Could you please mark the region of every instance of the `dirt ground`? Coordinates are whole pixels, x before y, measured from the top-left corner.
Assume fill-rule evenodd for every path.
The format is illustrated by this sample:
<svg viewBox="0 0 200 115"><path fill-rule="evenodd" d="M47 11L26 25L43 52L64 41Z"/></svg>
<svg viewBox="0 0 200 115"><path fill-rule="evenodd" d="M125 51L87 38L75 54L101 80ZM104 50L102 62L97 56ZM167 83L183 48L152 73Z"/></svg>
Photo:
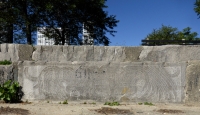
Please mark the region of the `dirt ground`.
<svg viewBox="0 0 200 115"><path fill-rule="evenodd" d="M63 102L54 101L36 101L32 102L27 102L14 104L0 103L0 115L165 115L163 114L170 115L200 115L200 106L189 105L179 104L172 104L156 103L152 103L155 105L146 105L142 104L140 105L137 103L122 103L121 102L119 106L112 106L104 105L104 103L90 101L86 101L80 102L69 101L68 104L62 104Z"/></svg>

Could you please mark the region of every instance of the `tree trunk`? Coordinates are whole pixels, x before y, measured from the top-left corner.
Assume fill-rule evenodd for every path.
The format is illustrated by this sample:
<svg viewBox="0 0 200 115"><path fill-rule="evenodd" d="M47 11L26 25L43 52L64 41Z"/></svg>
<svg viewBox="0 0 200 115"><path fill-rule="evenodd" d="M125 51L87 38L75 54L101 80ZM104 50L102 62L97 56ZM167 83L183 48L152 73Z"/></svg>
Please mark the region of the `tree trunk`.
<svg viewBox="0 0 200 115"><path fill-rule="evenodd" d="M65 45L65 37L63 29L62 31L61 29L62 33L61 39L62 45Z"/></svg>
<svg viewBox="0 0 200 115"><path fill-rule="evenodd" d="M24 18L26 25L25 23L26 28L25 26L26 30L24 31L26 32L27 42L27 44L31 45L32 44L31 33L31 25L29 19L31 20L28 15L29 11L28 13L28 1L26 0L21 2L23 3L23 11L25 18Z"/></svg>
<svg viewBox="0 0 200 115"><path fill-rule="evenodd" d="M30 24L26 24L26 34L27 40L27 44L32 45L32 41L31 32L31 25Z"/></svg>
<svg viewBox="0 0 200 115"><path fill-rule="evenodd" d="M13 24L10 24L8 27L8 34L7 43L13 43Z"/></svg>

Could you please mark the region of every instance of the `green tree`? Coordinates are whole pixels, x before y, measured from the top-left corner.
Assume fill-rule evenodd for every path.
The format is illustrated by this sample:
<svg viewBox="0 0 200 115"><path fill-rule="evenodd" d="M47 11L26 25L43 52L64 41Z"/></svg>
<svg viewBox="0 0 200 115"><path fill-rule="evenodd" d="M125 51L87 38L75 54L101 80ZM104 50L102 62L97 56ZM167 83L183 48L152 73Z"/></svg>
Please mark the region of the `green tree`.
<svg viewBox="0 0 200 115"><path fill-rule="evenodd" d="M6 33L7 34L3 36L7 39L9 40L3 42L9 43L12 43L13 37L15 38L15 37L24 35L27 39L27 43L30 44L32 44L32 34L35 30L36 32L36 27L39 25L40 21L39 17L41 17L41 15L39 15L39 9L36 5L34 0L2 0L1 2L0 17L0 23L2 26L1 30L5 31Z"/></svg>
<svg viewBox="0 0 200 115"><path fill-rule="evenodd" d="M191 32L191 28L189 27L184 28L182 31L180 31L176 28L170 26L166 26L162 25L162 27L157 30L155 28L152 33L148 34L146 38L148 40L184 40L182 39L187 40L195 40L199 39L198 36L197 32ZM164 44L171 44L169 43L161 43ZM177 44L179 44L178 42Z"/></svg>
<svg viewBox="0 0 200 115"><path fill-rule="evenodd" d="M194 3L195 7L194 9L198 16L200 17L200 0L196 0L195 5Z"/></svg>
<svg viewBox="0 0 200 115"><path fill-rule="evenodd" d="M37 5L40 4L37 2L39 2L43 3L41 1L31 0L12 0L12 5L15 9L17 16L16 18L17 22L15 23L16 27L17 30L22 31L22 34L26 33L25 34L26 39L27 37L27 42L28 44L32 44L33 38L32 39L33 35L32 37L33 32L37 30L37 26L38 26L42 23L40 18L42 17L42 14L40 14L41 8L42 6Z"/></svg>
<svg viewBox="0 0 200 115"><path fill-rule="evenodd" d="M117 32L112 29L117 26L117 24L119 21L115 19L116 17L112 15L108 15L108 13L102 10L108 6L105 6L105 0L65 0L61 1L57 0L58 1L50 2L45 2L46 4L46 10L42 13L47 15L42 18L47 25L47 27L43 33L50 38L54 38L55 40L55 44L62 44L62 45L66 44L71 45L71 44L76 45L80 45L82 44L82 40L81 36L83 28L83 24L91 34L91 35L94 40L94 44L99 45L97 44L109 45L110 41L106 36L106 33L110 33L113 36L115 32ZM60 28L62 29L57 29Z"/></svg>
<svg viewBox="0 0 200 115"><path fill-rule="evenodd" d="M177 28L174 28L170 26L166 26L162 25L162 27L157 30L155 29L154 28L153 32L146 36L148 37L145 38L148 38L150 40L175 40L176 39L177 31L178 31Z"/></svg>
<svg viewBox="0 0 200 115"><path fill-rule="evenodd" d="M116 32L112 29L117 26L118 20L115 19L116 17L112 15L107 15L109 14L102 9L106 8L105 3L106 0L44 0L40 1L36 0L3 0L0 3L0 26L1 24L0 30L3 34L0 33L2 35L1 38L8 38L8 36L3 36L6 31L7 35L13 35L14 32L14 38L25 37L28 44L32 44L33 37L34 31L35 33L38 27L46 27L44 34L49 37L55 39L55 45L60 44L64 45L66 43L70 45L73 44L77 45L82 44L81 36L82 32L83 24L85 25L93 38L94 38L95 44L99 44L108 45L110 42L108 38L106 37L106 33L110 33L112 36Z"/></svg>
<svg viewBox="0 0 200 115"><path fill-rule="evenodd" d="M10 3L9 5L8 2L6 0L2 0L0 3L0 42L3 43L13 43L13 22L15 21L14 18L13 9Z"/></svg>

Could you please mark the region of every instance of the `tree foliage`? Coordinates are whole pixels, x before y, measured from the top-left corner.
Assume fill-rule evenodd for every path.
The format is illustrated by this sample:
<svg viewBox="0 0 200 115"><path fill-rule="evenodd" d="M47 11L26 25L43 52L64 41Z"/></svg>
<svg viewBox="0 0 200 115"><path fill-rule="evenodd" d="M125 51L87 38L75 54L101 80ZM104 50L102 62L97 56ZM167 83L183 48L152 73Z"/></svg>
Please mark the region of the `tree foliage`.
<svg viewBox="0 0 200 115"><path fill-rule="evenodd" d="M113 28L117 26L118 21L114 15L108 15L103 9L107 7L105 4L106 0L44 0L40 1L36 0L4 0L3 4L9 6L10 10L3 10L0 6L0 13L7 14L0 18L0 24L6 26L10 24L13 26L13 33L19 34L13 37L25 35L28 44L32 44L32 40L33 38L32 34L37 30L37 27L45 27L45 31L42 32L48 37L55 39L55 44L63 44L61 45L67 44L72 45L70 44L78 45L82 44L82 40L81 33L82 35L83 23L87 28L91 35L94 40L95 44L99 44L108 45L110 42L109 38L106 35L106 33L110 33L112 36L116 32Z"/></svg>
<svg viewBox="0 0 200 115"><path fill-rule="evenodd" d="M0 42L2 43L6 42L7 43L12 43L13 41L13 22L15 21L13 13L13 10L10 3L9 5L6 1L7 0L2 0L0 3Z"/></svg>
<svg viewBox="0 0 200 115"><path fill-rule="evenodd" d="M194 3L195 7L194 9L195 11L199 17L200 19L200 0L196 0L195 5Z"/></svg>
<svg viewBox="0 0 200 115"><path fill-rule="evenodd" d="M7 27L9 26L10 31L8 35L15 35L9 38L10 40L10 38L14 39L20 37L18 36L22 37L22 36L27 38L27 42L28 44L32 44L32 34L36 29L36 28L40 21L39 20L40 15L37 15L38 11L39 12L35 5L34 0L2 0L2 6L5 6L1 9L0 10L0 14L2 14L0 17L0 23L2 24L3 30L7 31L8 30ZM6 39L8 39L7 37Z"/></svg>
<svg viewBox="0 0 200 115"><path fill-rule="evenodd" d="M108 38L106 37L106 33L110 33L112 36L114 32L117 32L112 29L117 26L118 20L115 19L116 17L112 15L107 15L109 14L102 9L106 8L105 4L105 0L65 0L61 1L49 2L46 7L48 10L44 11L47 16L44 16L43 21L48 25L46 31L44 32L47 36L51 38L55 38L55 44L59 44L59 43L63 44L66 43L70 45L71 44L75 44L77 45L82 44L82 39L80 35L81 32L82 34L83 25L83 23L86 28L91 34L91 35L94 40L95 44L99 44L108 45L110 42ZM55 33L50 35L49 33ZM60 28L62 29L57 29Z"/></svg>
<svg viewBox="0 0 200 115"><path fill-rule="evenodd" d="M162 27L157 30L155 29L154 28L153 32L147 35L146 39L151 40L184 40L182 39L187 40L195 40L200 39L196 36L198 36L197 32L191 32L191 28L189 27L184 28L182 31L180 31L176 28L174 28L170 26L166 26L162 25Z"/></svg>

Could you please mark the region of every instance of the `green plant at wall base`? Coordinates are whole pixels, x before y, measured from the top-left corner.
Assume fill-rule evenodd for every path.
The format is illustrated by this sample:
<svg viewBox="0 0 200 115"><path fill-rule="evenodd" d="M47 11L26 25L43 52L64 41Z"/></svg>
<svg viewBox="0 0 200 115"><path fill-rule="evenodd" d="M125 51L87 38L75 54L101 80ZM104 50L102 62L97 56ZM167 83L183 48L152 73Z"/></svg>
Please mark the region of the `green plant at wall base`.
<svg viewBox="0 0 200 115"><path fill-rule="evenodd" d="M142 105L144 103L139 103L137 104Z"/></svg>
<svg viewBox="0 0 200 115"><path fill-rule="evenodd" d="M105 105L113 106L117 106L121 104L118 102L105 102L104 106Z"/></svg>
<svg viewBox="0 0 200 115"><path fill-rule="evenodd" d="M150 102L144 102L144 105L149 105L151 106L154 105Z"/></svg>
<svg viewBox="0 0 200 115"><path fill-rule="evenodd" d="M5 61L0 61L0 65L8 65L12 64L12 62L7 60L3 60Z"/></svg>
<svg viewBox="0 0 200 115"><path fill-rule="evenodd" d="M22 96L19 92L19 90L20 86L18 82L13 82L10 80L6 81L3 85L0 86L0 99L5 101L6 103L10 102L8 103L18 102L20 101Z"/></svg>
<svg viewBox="0 0 200 115"><path fill-rule="evenodd" d="M89 103L92 104L97 104L95 102L91 102L93 103Z"/></svg>
<svg viewBox="0 0 200 115"><path fill-rule="evenodd" d="M62 103L64 104L68 104L68 101L66 100Z"/></svg>

